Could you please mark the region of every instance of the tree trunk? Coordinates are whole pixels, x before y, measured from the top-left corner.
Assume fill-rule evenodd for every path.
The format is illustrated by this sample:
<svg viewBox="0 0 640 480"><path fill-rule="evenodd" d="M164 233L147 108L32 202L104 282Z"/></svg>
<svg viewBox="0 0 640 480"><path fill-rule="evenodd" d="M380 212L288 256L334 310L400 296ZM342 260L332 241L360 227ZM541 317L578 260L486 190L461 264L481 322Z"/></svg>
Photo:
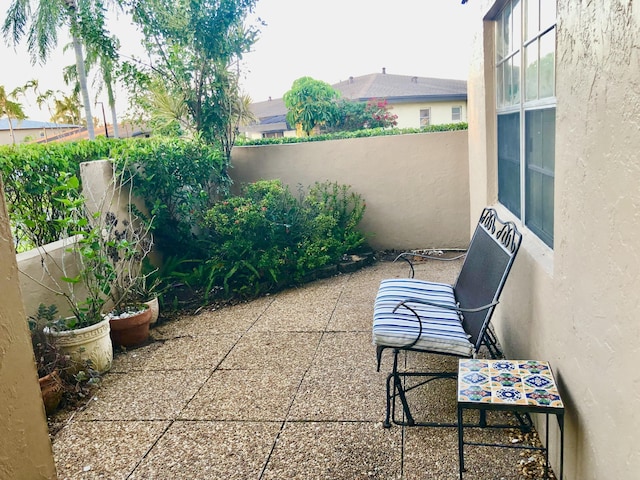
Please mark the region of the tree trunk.
<svg viewBox="0 0 640 480"><path fill-rule="evenodd" d="M72 35L72 39L74 48L76 63L76 67L83 100L88 134L90 140L95 140L95 135L93 121L93 117L91 111L89 94L87 84L87 80L81 43L76 35Z"/></svg>
<svg viewBox="0 0 640 480"><path fill-rule="evenodd" d="M113 91L112 85L110 79L106 85L108 97L108 101L111 112L113 129L113 138L119 138L118 124L115 105L115 97Z"/></svg>

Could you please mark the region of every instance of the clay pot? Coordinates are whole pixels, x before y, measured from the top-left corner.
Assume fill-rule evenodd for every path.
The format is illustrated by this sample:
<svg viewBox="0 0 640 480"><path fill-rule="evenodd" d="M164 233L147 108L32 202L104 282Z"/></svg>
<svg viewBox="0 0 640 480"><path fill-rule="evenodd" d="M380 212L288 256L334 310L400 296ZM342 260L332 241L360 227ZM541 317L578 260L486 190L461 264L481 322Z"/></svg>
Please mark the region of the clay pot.
<svg viewBox="0 0 640 480"><path fill-rule="evenodd" d="M57 408L61 400L63 393L62 381L57 370L54 370L53 372L39 379L40 388L46 413L49 414L53 413Z"/></svg>
<svg viewBox="0 0 640 480"><path fill-rule="evenodd" d="M110 327L107 318L98 323L91 326L73 330L63 331L55 331L45 328L44 331L47 336L51 337L60 353L69 355L71 365L68 370L68 374L72 375L85 368L88 360L90 360L92 368L100 373L104 373L111 368L113 357L112 343L109 334Z"/></svg>
<svg viewBox="0 0 640 480"><path fill-rule="evenodd" d="M139 345L143 343L148 339L149 333L149 329L152 313L151 309L146 304L144 310L129 316L122 318L110 318L111 332L111 338L114 345L126 347L131 347Z"/></svg>

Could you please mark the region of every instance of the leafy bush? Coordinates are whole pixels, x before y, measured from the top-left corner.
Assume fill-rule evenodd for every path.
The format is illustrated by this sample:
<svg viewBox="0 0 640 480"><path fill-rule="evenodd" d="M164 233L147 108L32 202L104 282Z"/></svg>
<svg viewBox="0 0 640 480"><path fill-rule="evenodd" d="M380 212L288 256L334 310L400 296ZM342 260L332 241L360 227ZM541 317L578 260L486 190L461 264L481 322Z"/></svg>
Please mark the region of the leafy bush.
<svg viewBox="0 0 640 480"><path fill-rule="evenodd" d="M227 172L227 161L219 149L203 142L169 138L155 138L142 142L124 143L114 156L118 171L124 173L125 182L135 177L133 185L134 193L144 199L149 214L154 218L153 232L156 245L166 255L195 256L201 259L204 252L198 229L202 223L204 214L217 200L227 194L230 182Z"/></svg>
<svg viewBox="0 0 640 480"><path fill-rule="evenodd" d="M66 202L75 200L74 193L63 187L71 176L79 178L79 164L85 161L108 157L113 142L103 140L35 145L6 146L0 147L0 169L3 178L9 216L17 251L22 251L59 240L64 236L64 229L69 226L61 224L60 220L66 217ZM28 230L30 235L25 235Z"/></svg>
<svg viewBox="0 0 640 480"><path fill-rule="evenodd" d="M349 191L349 187L327 182L316 184L303 199L297 198L278 180L256 182L245 187L243 195L220 202L207 212L205 224L210 234L210 258L206 263L207 279L205 293L209 294L219 287L226 295L253 296L301 281L309 273L326 265L337 263L344 254L364 245L364 237L356 228L363 215L365 206L360 196Z"/></svg>

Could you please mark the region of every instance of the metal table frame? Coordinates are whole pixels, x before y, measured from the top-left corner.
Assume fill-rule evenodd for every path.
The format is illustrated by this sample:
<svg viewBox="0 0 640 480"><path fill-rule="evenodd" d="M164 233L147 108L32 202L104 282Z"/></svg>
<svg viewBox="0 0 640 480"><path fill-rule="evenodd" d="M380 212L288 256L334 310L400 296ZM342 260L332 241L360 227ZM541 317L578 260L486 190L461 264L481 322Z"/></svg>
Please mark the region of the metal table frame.
<svg viewBox="0 0 640 480"><path fill-rule="evenodd" d="M485 402L479 401L460 401L460 392L458 392L457 421L458 419L458 440L459 460L460 480L462 480L465 469L464 462L464 445L506 448L544 451L545 459L545 478L549 479L549 460L548 456L549 436L549 415L555 415L559 426L561 436L560 443L560 474L559 479L562 480L563 476L564 438L564 405L560 406L548 406ZM513 412L517 415L521 414L538 413L545 414L545 447L538 447L521 445L469 442L464 442L464 428L468 426L463 423L463 410L479 410L482 416L489 410L500 411L509 411ZM485 428L492 428L490 424ZM464 360L460 360L460 366ZM459 377L461 373L459 368Z"/></svg>

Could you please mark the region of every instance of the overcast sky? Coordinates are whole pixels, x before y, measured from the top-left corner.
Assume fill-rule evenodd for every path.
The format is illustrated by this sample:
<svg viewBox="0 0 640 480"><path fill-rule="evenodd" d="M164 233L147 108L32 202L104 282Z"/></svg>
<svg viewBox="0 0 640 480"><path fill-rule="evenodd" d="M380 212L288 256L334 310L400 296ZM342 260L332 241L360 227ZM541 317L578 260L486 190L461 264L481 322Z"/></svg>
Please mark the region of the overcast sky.
<svg viewBox="0 0 640 480"><path fill-rule="evenodd" d="M415 76L466 79L470 56L470 26L476 14L469 4L463 6L459 0L269 0L258 0L254 17L259 17L267 24L261 28L260 38L243 60L242 88L255 101L281 97L298 77L309 76L332 84L348 78L378 72L385 68L387 73ZM45 66L32 66L24 48L0 48L0 83L9 91L36 77L42 89L69 91L62 81L61 67L75 63L72 51L62 52L67 39L61 38L60 46ZM123 55L142 54L138 34L124 16L110 22L113 33L120 37ZM34 102L22 100L28 115L33 119L48 120L50 113L38 110ZM117 105L122 115L126 103L121 94ZM0 21L4 21L5 9L0 12ZM106 94L97 97L106 103Z"/></svg>

